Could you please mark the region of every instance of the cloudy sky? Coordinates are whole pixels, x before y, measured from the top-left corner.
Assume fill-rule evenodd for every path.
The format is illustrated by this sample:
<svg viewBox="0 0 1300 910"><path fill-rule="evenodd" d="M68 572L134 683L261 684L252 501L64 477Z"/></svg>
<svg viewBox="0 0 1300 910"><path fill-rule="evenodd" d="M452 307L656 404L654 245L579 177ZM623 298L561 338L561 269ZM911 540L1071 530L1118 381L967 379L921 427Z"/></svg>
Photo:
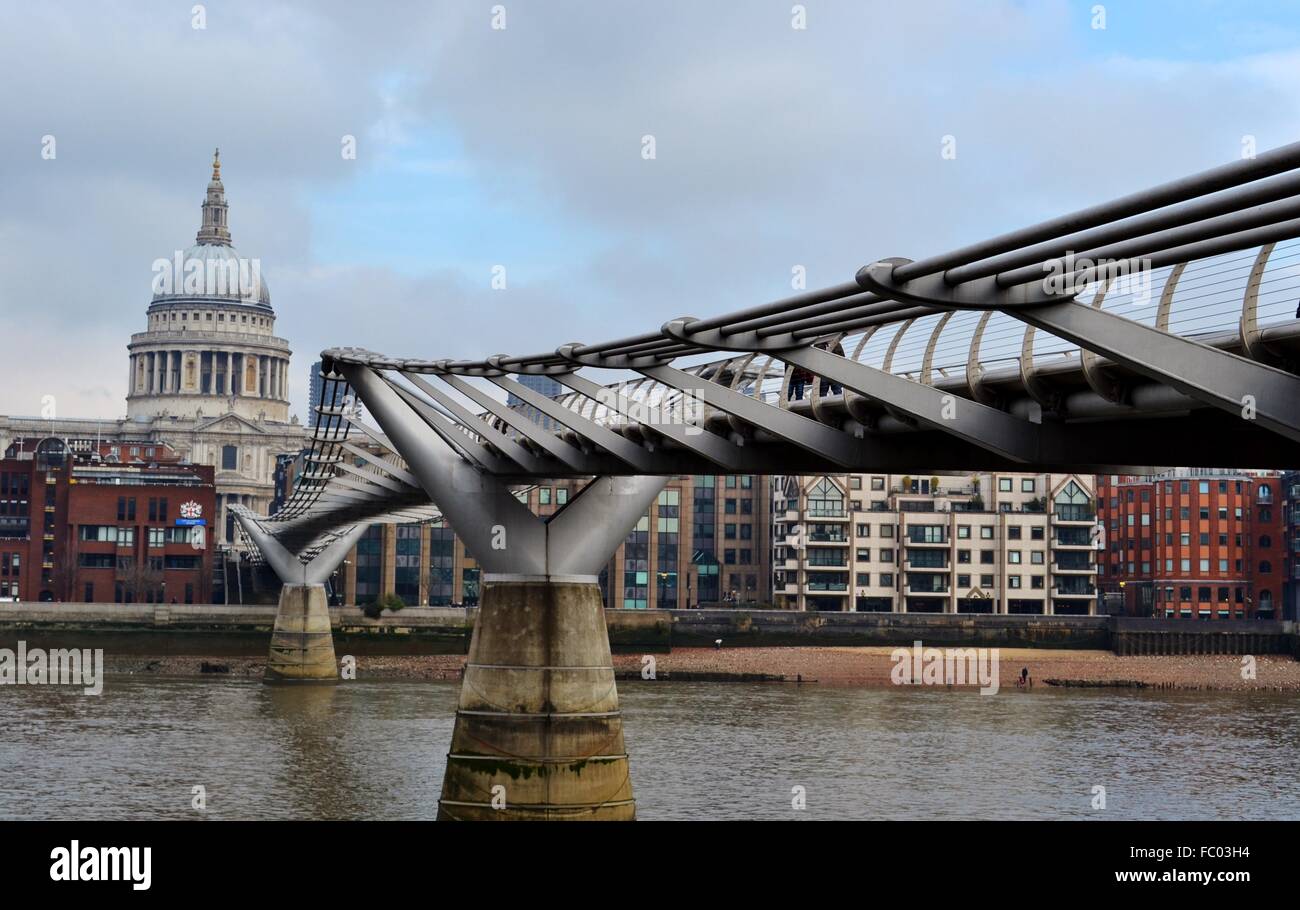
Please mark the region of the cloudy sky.
<svg viewBox="0 0 1300 910"><path fill-rule="evenodd" d="M864 263L890 255L916 258L1240 157L1244 135L1264 149L1300 140L1300 21L1292 4L1222 0L1114 0L1107 2L952 0L806 1L806 28L793 28L791 0L692 2L504 0L505 28L494 28L494 2L206 2L199 29L193 2L0 3L0 414L38 414L42 395L55 395L59 417L123 415L129 334L144 330L153 262L193 243L213 147L220 145L234 241L241 255L260 259L278 317L276 333L292 341L294 410L304 414L307 370L321 348L346 344L420 357L529 353L646 331L677 315L702 316L789 295L792 267L806 267L809 288L846 280ZM492 289L493 267L505 267L507 289ZM356 136L356 159L342 156L344 136ZM42 137L54 136L56 157L42 158ZM655 158L643 157L643 136L654 136ZM944 136L955 139L956 158L942 156Z"/></svg>

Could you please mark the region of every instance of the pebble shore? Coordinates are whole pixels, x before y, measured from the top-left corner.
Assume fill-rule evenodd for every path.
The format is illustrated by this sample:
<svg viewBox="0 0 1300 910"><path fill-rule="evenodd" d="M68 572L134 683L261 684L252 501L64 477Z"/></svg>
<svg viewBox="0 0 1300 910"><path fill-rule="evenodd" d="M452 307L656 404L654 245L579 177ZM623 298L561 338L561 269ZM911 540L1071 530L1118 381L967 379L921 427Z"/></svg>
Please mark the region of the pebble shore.
<svg viewBox="0 0 1300 910"><path fill-rule="evenodd" d="M999 649L1000 688L1013 689L1022 669L1028 669L1035 692L1060 687L1116 687L1194 690L1245 690L1300 691L1300 663L1287 655L1261 655L1255 659L1255 679L1243 678L1243 658L1229 655L1167 656L1118 656L1106 651ZM892 685L890 674L894 664L890 647L800 647L723 649L681 648L653 656L656 679L761 680L780 682L863 687ZM206 678L261 677L266 661L256 658L142 657L107 657L107 672L164 676L202 676ZM359 679L459 680L466 658L462 655L422 655L418 656L362 656L356 659ZM643 654L615 654L612 662L620 678L640 678L645 663Z"/></svg>

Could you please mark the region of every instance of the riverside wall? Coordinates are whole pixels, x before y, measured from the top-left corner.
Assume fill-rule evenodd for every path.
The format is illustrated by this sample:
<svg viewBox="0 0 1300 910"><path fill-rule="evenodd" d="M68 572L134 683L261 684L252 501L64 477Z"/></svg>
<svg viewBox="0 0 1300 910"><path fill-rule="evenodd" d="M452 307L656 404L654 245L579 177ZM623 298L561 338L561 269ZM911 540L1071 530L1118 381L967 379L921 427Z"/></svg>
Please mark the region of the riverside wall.
<svg viewBox="0 0 1300 910"><path fill-rule="evenodd" d="M768 610L721 609L632 611L605 610L611 646L616 651L664 652L674 647L721 647L826 646L909 646L916 640L930 646L964 646L1110 650L1118 654L1230 654L1297 653L1297 628L1293 622L1255 620L1197 621L1098 616L1050 616L800 612ZM0 647L12 647L20 638L33 647L101 647L123 655L266 656L275 620L276 606L41 603L0 603ZM377 655L466 653L477 612L474 608L409 607L371 620L355 607L334 607L329 610L338 652Z"/></svg>

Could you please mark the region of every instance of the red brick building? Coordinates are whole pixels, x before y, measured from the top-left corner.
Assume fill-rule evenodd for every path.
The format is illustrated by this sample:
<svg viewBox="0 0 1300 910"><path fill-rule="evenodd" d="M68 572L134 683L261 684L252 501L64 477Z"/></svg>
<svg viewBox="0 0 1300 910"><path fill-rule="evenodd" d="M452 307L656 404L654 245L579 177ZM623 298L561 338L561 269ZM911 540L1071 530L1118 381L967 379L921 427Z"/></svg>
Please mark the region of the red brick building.
<svg viewBox="0 0 1300 910"><path fill-rule="evenodd" d="M1264 472L1224 471L1190 471L1186 469L1152 477L1105 475L1098 477L1097 498L1105 548L1098 565L1098 585L1109 594L1122 596L1126 614L1188 619L1275 618L1280 615L1284 574L1285 536L1280 474Z"/></svg>
<svg viewBox="0 0 1300 910"><path fill-rule="evenodd" d="M115 446L71 448L58 438L14 441L0 461L0 599L34 601L188 603L212 601L213 542L206 523L215 510L214 467L182 463L171 449L162 444L133 447L124 453Z"/></svg>

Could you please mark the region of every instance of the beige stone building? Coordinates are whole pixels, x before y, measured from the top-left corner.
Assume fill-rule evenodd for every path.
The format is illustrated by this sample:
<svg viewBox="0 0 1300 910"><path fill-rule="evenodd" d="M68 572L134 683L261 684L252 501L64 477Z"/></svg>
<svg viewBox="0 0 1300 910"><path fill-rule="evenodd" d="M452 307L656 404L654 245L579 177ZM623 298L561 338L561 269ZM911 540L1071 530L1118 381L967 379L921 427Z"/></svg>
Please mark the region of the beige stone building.
<svg viewBox="0 0 1300 910"><path fill-rule="evenodd" d="M1036 614L1093 614L1097 613L1095 478L1089 475L978 473L916 476L881 474L852 474L773 478L773 587L776 603L788 609L838 611Z"/></svg>

